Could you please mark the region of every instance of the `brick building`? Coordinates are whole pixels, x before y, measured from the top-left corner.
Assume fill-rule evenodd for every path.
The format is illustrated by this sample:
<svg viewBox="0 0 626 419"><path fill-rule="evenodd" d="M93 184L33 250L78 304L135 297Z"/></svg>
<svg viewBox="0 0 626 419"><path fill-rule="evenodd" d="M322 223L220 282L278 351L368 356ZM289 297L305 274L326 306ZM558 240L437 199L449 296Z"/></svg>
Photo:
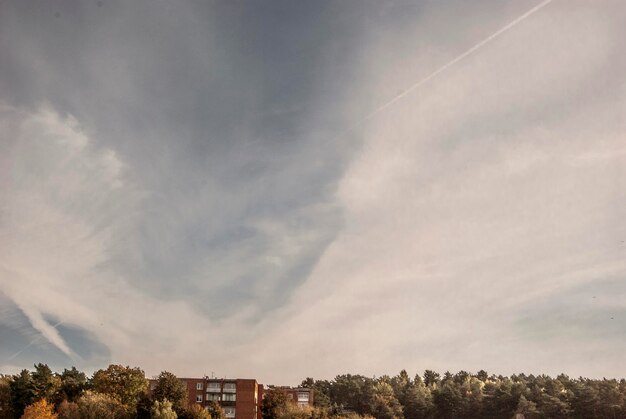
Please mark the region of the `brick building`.
<svg viewBox="0 0 626 419"><path fill-rule="evenodd" d="M296 404L300 407L309 406L314 406L314 393L312 389L308 388L303 388L299 387L295 388L289 387L278 387L286 396L288 401L292 403Z"/></svg>
<svg viewBox="0 0 626 419"><path fill-rule="evenodd" d="M187 387L188 400L189 404L199 404L205 408L212 401L217 401L224 411L226 417L230 419L261 419L261 406L263 394L263 385L257 383L256 379L222 379L203 377L205 378L180 378L180 381ZM157 379L150 379L150 392L156 387Z"/></svg>

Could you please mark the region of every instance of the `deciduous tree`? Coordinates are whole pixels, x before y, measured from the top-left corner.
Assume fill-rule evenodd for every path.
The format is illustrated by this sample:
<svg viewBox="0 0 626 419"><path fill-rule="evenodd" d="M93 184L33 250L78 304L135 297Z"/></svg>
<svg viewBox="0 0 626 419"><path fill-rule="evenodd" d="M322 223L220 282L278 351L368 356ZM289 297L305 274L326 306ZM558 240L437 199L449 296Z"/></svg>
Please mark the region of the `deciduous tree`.
<svg viewBox="0 0 626 419"><path fill-rule="evenodd" d="M42 399L26 407L22 416L21 415L21 419L57 419L58 417L54 410L54 405L50 403L44 399Z"/></svg>
<svg viewBox="0 0 626 419"><path fill-rule="evenodd" d="M270 388L265 392L262 404L262 413L263 419L279 419L281 411L284 409L287 403L287 399L284 393L280 389L274 388Z"/></svg>
<svg viewBox="0 0 626 419"><path fill-rule="evenodd" d="M70 402L64 399L59 405L57 409L59 419L81 419L80 413L78 405L74 402Z"/></svg>
<svg viewBox="0 0 626 419"><path fill-rule="evenodd" d="M176 411L178 415L187 408L188 399L186 386L173 374L164 370L158 376L156 385L152 393L152 396L155 401L159 401L168 400L172 404L172 408Z"/></svg>
<svg viewBox="0 0 626 419"><path fill-rule="evenodd" d="M172 404L169 400L165 399L160 400L156 400L153 405L151 412L152 419L177 419L178 415L173 409Z"/></svg>
<svg viewBox="0 0 626 419"><path fill-rule="evenodd" d="M116 399L130 411L135 412L137 402L141 395L147 391L148 383L142 370L138 368L132 368L128 366L115 365L111 364L107 369L102 369L95 372L91 380L92 389L97 392L108 395Z"/></svg>
<svg viewBox="0 0 626 419"><path fill-rule="evenodd" d="M112 396L107 394L98 393L90 391L86 391L77 402L79 409L81 419L129 419L134 417L134 413L128 407Z"/></svg>
<svg viewBox="0 0 626 419"><path fill-rule="evenodd" d="M208 410L202 407L198 404L193 404L187 409L185 417L189 419L212 419L211 415ZM220 412L223 416L223 410L222 412L220 407Z"/></svg>
<svg viewBox="0 0 626 419"><path fill-rule="evenodd" d="M212 419L225 419L225 415L223 410L220 405L217 401L212 401L208 404L207 409L207 411ZM265 419L266 417L264 414L263 417Z"/></svg>

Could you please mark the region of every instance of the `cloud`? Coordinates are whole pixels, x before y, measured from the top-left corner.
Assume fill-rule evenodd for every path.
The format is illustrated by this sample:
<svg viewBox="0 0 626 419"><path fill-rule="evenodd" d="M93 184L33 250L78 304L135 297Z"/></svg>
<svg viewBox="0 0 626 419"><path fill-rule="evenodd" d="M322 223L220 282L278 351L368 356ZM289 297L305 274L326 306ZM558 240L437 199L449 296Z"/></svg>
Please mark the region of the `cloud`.
<svg viewBox="0 0 626 419"><path fill-rule="evenodd" d="M92 147L88 135L82 131L74 118L60 116L48 106L43 106L33 113L3 105L0 121L4 134L2 140L7 171L3 173L1 234L3 251L0 258L2 291L14 301L36 330L46 339L69 357L76 358L69 344L59 333L56 326L45 320L45 314L52 313L62 321L71 324L94 325L94 312L85 298L94 282L94 270L107 259L107 243L114 232L114 226L105 226L108 217L114 216L112 202L123 197L124 180L122 164L112 150L99 150Z"/></svg>
<svg viewBox="0 0 626 419"><path fill-rule="evenodd" d="M10 167L4 182L1 232L3 252L0 258L2 290L26 316L30 323L44 338L69 357L69 362L91 366L90 360L82 360L71 347L78 342L67 341L60 333L59 326L89 330L96 340L110 347L112 358L131 350L138 340L153 345L153 339L173 339L167 331L165 337L154 330L174 330L178 320L199 326L208 322L180 301L164 302L144 296L128 280L118 277L108 266L111 261L111 248L127 230L129 225L140 213L142 192L133 185L129 170L119 159L114 150L96 147L74 118L61 116L47 105L34 112L20 110L4 106L2 116L3 128L13 124L12 131L4 129ZM58 319L55 324L44 319L48 316ZM168 312L176 313L173 319Z"/></svg>
<svg viewBox="0 0 626 419"><path fill-rule="evenodd" d="M587 15L582 7L570 9L567 21L554 21L563 10L557 7L543 10L429 85L378 115L363 128L365 142L339 182L337 198L345 212L345 228L328 249L288 309L271 319L288 318L265 342L280 341L282 362L297 366L299 359L313 357L320 362L316 369L324 377L348 370L380 375L404 368L481 369L504 371L564 371L595 376L612 375L624 362L617 353L584 368L591 350L610 351L614 344L608 330L591 339L588 321L579 319L581 333L576 336L551 328L556 346L546 347L517 335L516 323L537 299L549 298L551 302L567 298L568 290L626 273L620 237L626 234L626 227L618 214L625 210L626 200L619 188L625 181L624 156L620 153L624 127L617 116L623 109L625 97L604 88L620 82L616 73L604 80L614 48L610 32L616 30L604 14ZM590 321L605 321L607 306L593 310ZM381 75L397 63L372 59ZM292 380L309 373L303 364L289 375ZM583 165L572 163L588 155L604 156ZM587 102L583 100L591 91L606 98ZM564 360L553 348L570 347ZM392 45L383 43L378 46L384 56ZM395 36L413 38L410 32ZM377 89L370 82L363 89Z"/></svg>
<svg viewBox="0 0 626 419"><path fill-rule="evenodd" d="M310 257L311 248L316 252L329 241L327 230L314 229L316 221L335 210L322 203L302 207L278 220L270 214L248 217L241 228L248 230L240 239L216 237L215 231L236 226L207 226L208 232L196 231L197 242L185 226L203 226L202 211L212 211L210 202L182 196L186 203L158 203L157 191L147 191L139 181L133 168L121 159L114 149L99 146L73 116L62 116L48 104L33 111L4 106L0 121L6 135L2 140L6 153L6 171L3 175L2 244L0 287L28 322L20 317L3 334L9 338L12 330L34 330L38 333L3 362L29 359L31 345L49 343L67 356L55 364L71 363L94 368L103 364L103 352L112 361L139 365L154 373L171 366L188 375L199 374L196 360L203 357L208 345L233 345L234 352L243 339L256 333L250 326L261 310L271 310L266 301L277 301L298 286L293 277L304 277L316 259ZM157 276L149 286L174 290L168 295L147 288L144 282L128 274L134 270L144 276L157 271L154 266L144 267L145 263L157 260L160 251L164 260L159 261L172 275L164 284ZM215 240L196 261L192 257L201 253L192 249L192 255L183 255L190 243L199 243L205 240ZM96 352L80 349L84 339L67 330L78 330L87 335ZM171 260L177 255L194 265L182 270ZM211 359L215 362L233 362L229 354L220 352ZM162 218L173 210L185 211L182 218ZM254 304L243 306L238 301L255 299ZM155 242L148 243L142 234L148 234ZM185 342L185 351L180 351L180 342ZM152 218L151 211L162 216ZM185 272L193 272L188 279Z"/></svg>
<svg viewBox="0 0 626 419"><path fill-rule="evenodd" d="M29 345L14 359L1 361L2 368L29 367L34 360L96 369L110 362L142 366L151 375L165 369L184 375L219 374L293 385L306 376L327 377L345 371L379 375L409 368L558 372L599 376L624 367L607 327L591 329L611 311L621 325L622 305L594 289L602 304L582 314L562 301L597 283L623 276L624 194L624 102L621 7L618 3L553 2L347 134L345 129L520 15L539 2L469 2L374 3L356 8L348 2L245 8L228 4L109 3L102 7L47 4L34 10L23 2L2 6L0 33L8 59L0 63L2 105L0 121L0 285L11 308L0 329L5 359ZM567 314L545 324L532 312L554 314L553 305ZM536 338L544 332L553 336L549 347ZM552 349L557 346L568 348L563 358ZM605 355L585 362L592 351Z"/></svg>

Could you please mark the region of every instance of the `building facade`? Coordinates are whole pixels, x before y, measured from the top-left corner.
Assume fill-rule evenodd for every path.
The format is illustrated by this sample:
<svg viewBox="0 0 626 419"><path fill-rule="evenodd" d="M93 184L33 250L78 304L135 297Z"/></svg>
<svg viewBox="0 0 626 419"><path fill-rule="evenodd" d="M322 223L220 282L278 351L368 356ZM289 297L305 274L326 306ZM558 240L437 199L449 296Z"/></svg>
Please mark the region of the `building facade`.
<svg viewBox="0 0 626 419"><path fill-rule="evenodd" d="M313 406L314 404L314 392L311 388L291 387L279 387L287 397L287 401L295 404L300 407Z"/></svg>
<svg viewBox="0 0 626 419"><path fill-rule="evenodd" d="M185 386L187 390L189 405L198 404L206 408L213 401L217 402L223 409L226 417L230 419L261 419L261 406L263 395L263 385L259 384L255 379L222 379L203 377L205 378L180 378L180 380ZM157 380L152 378L150 381L150 391L154 390Z"/></svg>

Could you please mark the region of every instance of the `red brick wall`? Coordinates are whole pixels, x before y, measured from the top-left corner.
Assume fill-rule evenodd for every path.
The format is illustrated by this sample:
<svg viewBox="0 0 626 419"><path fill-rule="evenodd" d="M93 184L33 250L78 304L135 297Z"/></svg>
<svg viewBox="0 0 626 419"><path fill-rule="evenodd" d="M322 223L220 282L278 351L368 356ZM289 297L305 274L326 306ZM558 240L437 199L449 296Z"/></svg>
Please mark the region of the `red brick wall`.
<svg viewBox="0 0 626 419"><path fill-rule="evenodd" d="M236 419L262 419L261 411L263 391L263 386L257 383L255 379L217 379L195 378L180 378L179 380L186 386L189 405L200 404L204 407L209 403L206 399L208 382L220 382L220 394L222 397L221 406L235 406L235 411ZM236 400L233 402L223 401L223 395L228 393L223 393L223 387L224 383L236 383ZM202 403L198 403L195 398L199 395L202 396ZM150 391L153 384L156 384L156 380L150 380ZM202 389L198 391L197 386L198 382L202 384ZM255 399L255 391L257 396Z"/></svg>
<svg viewBox="0 0 626 419"><path fill-rule="evenodd" d="M235 411L237 419L257 419L258 394L256 399L255 394L257 391L257 384L255 379L238 379L236 383L237 387Z"/></svg>
<svg viewBox="0 0 626 419"><path fill-rule="evenodd" d="M288 402L295 404L299 403L298 402L298 392L308 392L309 396L308 405L312 407L314 404L314 392L312 389L304 388L298 388L282 387L280 388L287 397Z"/></svg>
<svg viewBox="0 0 626 419"><path fill-rule="evenodd" d="M262 409L262 403L264 392L264 387L262 384L258 384L258 395L257 414L257 419L262 419L262 412L261 407Z"/></svg>
<svg viewBox="0 0 626 419"><path fill-rule="evenodd" d="M186 384L188 397L188 404L191 405L196 404L200 404L204 406L206 398L206 383L204 378L181 378L180 380ZM202 403L196 402L196 396L201 394L202 398ZM202 390L196 390L197 383L202 383Z"/></svg>

